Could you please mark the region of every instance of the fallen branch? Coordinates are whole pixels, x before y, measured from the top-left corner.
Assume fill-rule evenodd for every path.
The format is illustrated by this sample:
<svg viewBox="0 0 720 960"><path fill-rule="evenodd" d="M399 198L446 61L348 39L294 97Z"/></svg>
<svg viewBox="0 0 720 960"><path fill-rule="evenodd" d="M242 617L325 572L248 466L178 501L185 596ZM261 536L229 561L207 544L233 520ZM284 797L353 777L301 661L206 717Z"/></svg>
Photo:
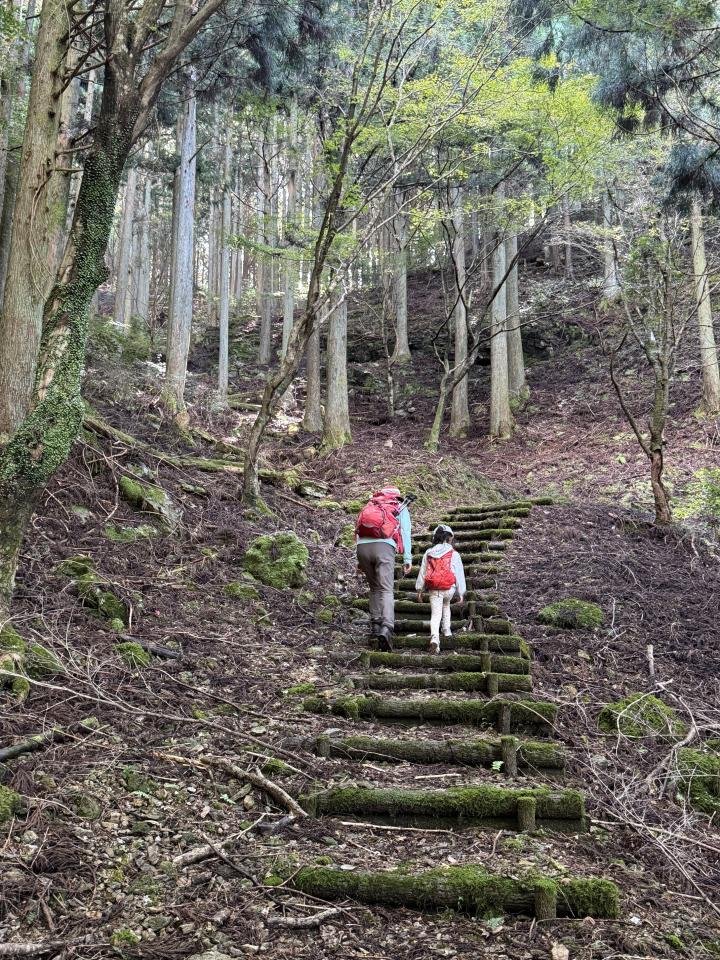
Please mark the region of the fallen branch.
<svg viewBox="0 0 720 960"><path fill-rule="evenodd" d="M337 908L329 908L307 917L293 918L270 914L264 910L262 916L266 925L271 928L310 929L320 927L323 923L340 915L343 911Z"/></svg>
<svg viewBox="0 0 720 960"><path fill-rule="evenodd" d="M258 820L254 822L251 826L242 831L214 844L207 843L180 854L173 858L173 864L179 868L183 868L190 865L200 862L211 857L218 849L222 849L231 846L248 833L257 828L261 821L265 818L265 814L261 814Z"/></svg>
<svg viewBox="0 0 720 960"><path fill-rule="evenodd" d="M34 735L25 740L11 746L0 749L0 763L11 760L28 753L40 751L55 742L71 739L78 732L90 733L97 729L97 724L94 718L87 718L64 728L54 728L43 733Z"/></svg>
<svg viewBox="0 0 720 960"><path fill-rule="evenodd" d="M303 818L307 816L306 812L283 788L266 778L258 771L248 771L223 758L217 757L205 757L199 760L172 754L157 754L158 758L199 769L214 767L222 770L238 780L248 782L259 789L298 818Z"/></svg>
<svg viewBox="0 0 720 960"><path fill-rule="evenodd" d="M40 944L25 943L7 944L0 944L0 957L16 957L37 956L61 950L71 945L70 941L56 941ZM73 944L79 941L72 941Z"/></svg>
<svg viewBox="0 0 720 960"><path fill-rule="evenodd" d="M157 644L151 641L144 640L128 634L121 634L120 639L126 642L131 642L137 644L149 653L160 658L174 660L180 660L184 656L183 652Z"/></svg>

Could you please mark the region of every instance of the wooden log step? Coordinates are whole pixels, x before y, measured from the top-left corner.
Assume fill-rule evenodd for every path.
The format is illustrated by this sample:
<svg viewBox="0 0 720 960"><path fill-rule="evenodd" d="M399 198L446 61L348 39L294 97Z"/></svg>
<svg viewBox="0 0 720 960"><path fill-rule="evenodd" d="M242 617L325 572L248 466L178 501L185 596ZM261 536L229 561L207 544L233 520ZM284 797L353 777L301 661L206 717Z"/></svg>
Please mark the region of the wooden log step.
<svg viewBox="0 0 720 960"><path fill-rule="evenodd" d="M465 600L468 602L475 600L489 603L500 604L500 597L496 590L488 588L471 588L469 587L465 595ZM417 602L417 591L413 589L400 589L396 582L395 597L397 601L406 601ZM459 604L453 604L454 609L459 609ZM495 581L490 581L491 587L495 587ZM428 591L424 590L424 595L428 596Z"/></svg>
<svg viewBox="0 0 720 960"><path fill-rule="evenodd" d="M501 734L519 731L529 731L550 736L557 714L557 706L549 702L530 700L507 700L499 697L490 700L467 698L457 700L446 698L386 698L370 695L350 695L330 700L319 696L306 699L302 707L309 712L341 716L351 719L366 719L437 722L447 724L460 724L479 727L494 727Z"/></svg>
<svg viewBox="0 0 720 960"><path fill-rule="evenodd" d="M421 633L429 633L430 627L430 621L411 618L395 619L395 634ZM488 633L511 633L511 626L509 621L501 618L494 617L483 620L483 625ZM453 630L460 631L468 624L467 620L453 620Z"/></svg>
<svg viewBox="0 0 720 960"><path fill-rule="evenodd" d="M553 505L556 501L551 497L537 497L492 504L468 505L454 508L447 513L452 516L463 515L467 513L476 513L485 514L492 511L525 508L531 508L536 505Z"/></svg>
<svg viewBox="0 0 720 960"><path fill-rule="evenodd" d="M381 738L359 735L336 739L324 735L316 739L314 746L315 752L320 756L393 763L435 764L458 765L472 767L489 767L498 762L503 764L502 772L509 776L514 776L513 766L521 768L558 771L565 768L565 756L562 748L552 743L519 739L513 736L492 739L408 740Z"/></svg>
<svg viewBox="0 0 720 960"><path fill-rule="evenodd" d="M522 526L521 521L517 516L493 515L488 518L480 518L468 520L459 520L452 523L452 527L457 542L461 534L491 529L517 530ZM430 528L431 533L435 530L435 525Z"/></svg>
<svg viewBox="0 0 720 960"><path fill-rule="evenodd" d="M362 786L352 785L332 788L301 796L298 802L311 817L360 817L364 820L397 821L423 824L430 821L496 829L501 826L520 831L533 831L542 825L581 831L587 828L584 797L578 790L543 787L509 787L489 785L426 789Z"/></svg>
<svg viewBox="0 0 720 960"><path fill-rule="evenodd" d="M487 529L462 531L455 534L455 543L459 549L465 544L476 542L499 541L513 539L516 531L512 530L492 527ZM432 544L432 534L420 534L413 538L414 542L419 545L424 545L426 548Z"/></svg>
<svg viewBox="0 0 720 960"><path fill-rule="evenodd" d="M395 599L395 612L430 616L430 601L421 603L416 600ZM475 614L484 617L501 617L501 608L496 604L479 599L473 601ZM367 597L353 599L351 604L355 609L369 610L369 601ZM467 613L469 605L467 601L462 604L453 604L453 612L460 612Z"/></svg>
<svg viewBox="0 0 720 960"><path fill-rule="evenodd" d="M465 566L466 579L468 586L472 591L479 590L492 589L496 587L497 583L496 577L489 575L498 572L498 567L494 564L489 564L481 567L481 572L471 576L469 566ZM401 577L395 581L396 590L400 593L406 593L409 595L416 595L415 585L416 583L416 578L408 577Z"/></svg>
<svg viewBox="0 0 720 960"><path fill-rule="evenodd" d="M415 674L384 672L375 672L352 678L354 686L359 689L386 690L418 689L464 691L482 691L494 697L499 692L528 692L532 690L532 677L528 674L511 674L473 671L475 672L431 672Z"/></svg>
<svg viewBox="0 0 720 960"><path fill-rule="evenodd" d="M442 638L441 643L443 651L451 651L463 649L495 653L517 653L529 659L529 646L520 636L509 633L505 634L461 631L448 638ZM402 649L416 649L427 650L429 643L429 634L396 635L394 639L394 647Z"/></svg>
<svg viewBox="0 0 720 960"><path fill-rule="evenodd" d="M503 551L488 550L474 553L461 553L465 570L466 578L499 572L500 564L506 560ZM416 580L420 565L417 557L413 560L410 572L406 577L402 572L402 557L398 557L396 564L396 579L412 579L413 585Z"/></svg>
<svg viewBox="0 0 720 960"><path fill-rule="evenodd" d="M295 871L288 880L287 886L325 901L353 900L365 904L378 904L384 907L404 907L426 912L453 910L479 917L510 915L522 915L549 921L557 916L577 918L617 919L619 915L619 890L615 884L606 879L564 877L558 881L533 874L523 877L494 874L475 866L442 867L412 875L406 869L370 872L343 870L327 866L309 866Z"/></svg>
<svg viewBox="0 0 720 960"><path fill-rule="evenodd" d="M465 654L455 654L445 655L429 654L409 655L392 652L367 651L362 654L361 663L363 667L382 667L390 669L407 669L430 668L437 671L470 673L475 672L492 672L525 675L530 673L530 661L522 656L511 656L487 652L483 655Z"/></svg>
<svg viewBox="0 0 720 960"><path fill-rule="evenodd" d="M441 522L451 525L454 529L456 524L461 523L471 523L478 520L489 520L495 517L502 518L515 518L521 520L527 518L531 512L532 507L518 507L509 509L498 508L484 512L448 513L442 517Z"/></svg>

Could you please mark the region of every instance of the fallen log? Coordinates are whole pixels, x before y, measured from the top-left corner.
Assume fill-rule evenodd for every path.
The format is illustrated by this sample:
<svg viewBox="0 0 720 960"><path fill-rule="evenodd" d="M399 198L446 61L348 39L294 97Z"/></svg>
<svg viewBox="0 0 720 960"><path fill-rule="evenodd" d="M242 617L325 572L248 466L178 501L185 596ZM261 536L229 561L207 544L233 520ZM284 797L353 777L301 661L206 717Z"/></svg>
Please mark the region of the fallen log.
<svg viewBox="0 0 720 960"><path fill-rule="evenodd" d="M70 739L79 732L90 733L97 729L98 723L94 716L70 725L65 728L54 728L39 734L32 736L25 740L13 745L0 749L0 763L14 759L25 754L42 750L53 743Z"/></svg>

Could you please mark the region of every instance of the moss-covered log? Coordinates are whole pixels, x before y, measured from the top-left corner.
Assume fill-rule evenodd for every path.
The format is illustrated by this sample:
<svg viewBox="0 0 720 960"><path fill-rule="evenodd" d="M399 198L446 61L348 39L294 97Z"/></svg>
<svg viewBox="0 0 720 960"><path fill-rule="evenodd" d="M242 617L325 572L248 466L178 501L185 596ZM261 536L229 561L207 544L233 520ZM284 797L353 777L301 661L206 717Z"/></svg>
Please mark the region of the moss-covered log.
<svg viewBox="0 0 720 960"><path fill-rule="evenodd" d="M401 613L430 615L430 602L419 602L410 600L396 599L395 604L395 611ZM474 601L476 614L487 617L497 617L501 615L501 610L497 604L478 599ZM367 610L369 606L368 598L363 597L352 600L352 606L358 609ZM465 612L468 608L468 603L454 604L452 609L456 612Z"/></svg>
<svg viewBox="0 0 720 960"><path fill-rule="evenodd" d="M420 633L429 634L430 628L430 619L426 620L411 618L396 618L395 623L395 634L411 634ZM469 625L469 621L465 619L454 619L452 625L454 630L463 630Z"/></svg>
<svg viewBox="0 0 720 960"><path fill-rule="evenodd" d="M516 516L511 516L504 514L491 515L488 519L481 518L453 521L452 528L457 542L462 536L475 531L481 531L494 529L513 530L518 530L521 526L521 520ZM434 524L430 531L434 530Z"/></svg>
<svg viewBox="0 0 720 960"><path fill-rule="evenodd" d="M436 722L446 724L462 724L481 727L496 727L500 732L527 731L550 735L557 713L557 708L554 704L543 701L492 699L494 700L425 698L399 699L357 695L328 700L322 697L309 698L304 703L304 710L317 713L330 713L352 719L369 719Z"/></svg>
<svg viewBox="0 0 720 960"><path fill-rule="evenodd" d="M497 541L510 540L514 538L515 534L514 530L493 527L485 529L464 531L459 531L455 536L455 544L458 550L462 552L463 546L471 549L473 544L480 544L492 541ZM432 542L432 534L422 534L413 538L415 544L420 545L429 546Z"/></svg>
<svg viewBox="0 0 720 960"><path fill-rule="evenodd" d="M387 907L407 907L423 911L455 910L475 916L488 918L506 914L534 916L540 911L543 919L550 919L544 906L547 902L548 884L554 888L557 915L563 917L614 919L619 916L619 890L610 880L591 878L566 878L556 881L532 875L519 878L492 874L479 867L444 867L416 874L396 870L375 872L347 871L324 866L311 866L295 871L288 884L295 889L327 901L350 900Z"/></svg>
<svg viewBox="0 0 720 960"><path fill-rule="evenodd" d="M514 830L520 826L529 829L546 822L579 830L586 828L584 797L579 791L544 787L524 788L484 785L438 789L416 789L354 786L337 787L300 797L300 803L310 816L351 816L365 819L384 818L395 820L426 822L430 820L451 821L460 825L491 826L507 824Z"/></svg>
<svg viewBox="0 0 720 960"><path fill-rule="evenodd" d="M467 505L455 508L449 512L448 516L463 516L469 513L487 514L501 510L529 509L536 505L553 505L556 501L551 497L542 496L538 497L521 499L492 504Z"/></svg>
<svg viewBox="0 0 720 960"><path fill-rule="evenodd" d="M400 674L388 672L376 672L353 678L354 685L360 689L387 690L416 689L466 691L483 691L489 694L500 692L529 692L532 688L532 678L528 675L506 674L475 672Z"/></svg>
<svg viewBox="0 0 720 960"><path fill-rule="evenodd" d="M378 738L367 736L352 736L337 740L323 735L316 740L315 749L318 755L328 757L342 757L354 760L371 760L375 762L405 762L419 764L450 764L473 767L488 767L504 758L501 739L429 740L405 740ZM563 749L553 744L540 741L519 741L517 747L517 763L520 768L551 770L563 770L565 765Z"/></svg>
<svg viewBox="0 0 720 960"><path fill-rule="evenodd" d="M490 521L494 519L516 519L521 520L527 518L531 512L531 507L518 507L511 509L504 509L498 508L484 513L480 512L474 512L459 514L446 514L441 521L452 526L453 530L459 525Z"/></svg>
<svg viewBox="0 0 720 960"><path fill-rule="evenodd" d="M502 655L489 653L485 656L466 654L453 654L449 656L428 654L411 656L392 652L366 651L362 656L362 662L364 667L380 667L405 669L429 668L439 671L461 672L465 673L480 672L490 672L510 674L530 674L530 664L526 658L519 656Z"/></svg>
<svg viewBox="0 0 720 960"><path fill-rule="evenodd" d="M526 656L527 645L521 637L509 633L503 634L472 632L459 632L448 638L443 638L442 647L444 651L468 650L475 650L496 653L513 653L518 652L522 656ZM423 634L405 635L399 634L394 637L394 646L399 649L417 649L428 650L428 633Z"/></svg>
<svg viewBox="0 0 720 960"><path fill-rule="evenodd" d="M497 573L499 568L494 564L489 564L481 569L479 573L472 575L469 572L469 566L465 568L466 579L468 586L472 590L493 589L496 585L496 578L492 574ZM398 591L414 595L416 592L415 588L416 578L406 577L397 578L395 585Z"/></svg>

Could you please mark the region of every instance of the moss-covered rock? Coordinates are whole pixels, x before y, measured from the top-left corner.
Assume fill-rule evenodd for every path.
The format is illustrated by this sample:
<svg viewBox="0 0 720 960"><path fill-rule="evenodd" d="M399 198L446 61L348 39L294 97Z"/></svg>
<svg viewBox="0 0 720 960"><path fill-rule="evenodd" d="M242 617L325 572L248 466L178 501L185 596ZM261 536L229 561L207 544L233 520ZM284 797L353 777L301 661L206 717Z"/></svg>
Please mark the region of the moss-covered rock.
<svg viewBox="0 0 720 960"><path fill-rule="evenodd" d="M710 815L720 814L720 747L714 749L707 743L702 749L685 748L678 751L677 765L678 769L678 786L694 808Z"/></svg>
<svg viewBox="0 0 720 960"><path fill-rule="evenodd" d="M73 579L93 573L93 561L88 555L77 555L66 559L60 562L56 568L57 572Z"/></svg>
<svg viewBox="0 0 720 960"><path fill-rule="evenodd" d="M354 524L347 524L343 526L338 539L339 544L343 547L354 550L356 538L356 529Z"/></svg>
<svg viewBox="0 0 720 960"><path fill-rule="evenodd" d="M604 732L612 734L621 734L629 738L656 737L661 736L673 738L684 734L686 726L677 716L676 711L654 695L635 693L615 702L605 705L598 718L599 727Z"/></svg>
<svg viewBox="0 0 720 960"><path fill-rule="evenodd" d="M10 788L0 785L0 826L10 821L14 816L20 812L22 804L21 798L19 794Z"/></svg>
<svg viewBox="0 0 720 960"><path fill-rule="evenodd" d="M132 543L141 540L151 538L158 535L158 530L154 527L145 523L135 527L110 524L104 528L104 536L109 540L113 542L124 543Z"/></svg>
<svg viewBox="0 0 720 960"><path fill-rule="evenodd" d="M259 592L252 584L239 581L227 582L223 589L224 594L232 599L249 600L259 600L260 596Z"/></svg>
<svg viewBox="0 0 720 960"><path fill-rule="evenodd" d="M264 761L261 768L261 771L264 775L269 777L274 776L291 775L293 772L291 767L283 761L277 758L271 757Z"/></svg>
<svg viewBox="0 0 720 960"><path fill-rule="evenodd" d="M88 794L83 792L78 792L67 798L70 806L78 818L91 822L99 820L102 813L102 808L99 802L95 798Z"/></svg>
<svg viewBox="0 0 720 960"><path fill-rule="evenodd" d="M567 598L547 605L539 612L538 617L539 622L550 626L567 629L592 629L600 627L605 619L602 609L595 603L572 598Z"/></svg>
<svg viewBox="0 0 720 960"><path fill-rule="evenodd" d="M145 668L150 664L151 658L150 653L137 643L132 641L128 641L115 645L115 651L128 666L132 668Z"/></svg>
<svg viewBox="0 0 720 960"><path fill-rule="evenodd" d="M179 522L181 517L179 509L175 506L168 493L160 487L145 482L135 477L126 475L120 478L119 486L121 494L128 503L137 509L147 513L151 513L161 518L169 528L175 528Z"/></svg>
<svg viewBox="0 0 720 960"><path fill-rule="evenodd" d="M65 671L63 664L51 650L39 644L29 644L24 660L25 670L32 679L41 679L64 673Z"/></svg>
<svg viewBox="0 0 720 960"><path fill-rule="evenodd" d="M81 555L65 559L58 566L56 571L71 578L84 605L109 622L117 621L121 622L123 629L129 622L129 607L111 591L94 570L91 558L85 555Z"/></svg>
<svg viewBox="0 0 720 960"><path fill-rule="evenodd" d="M10 623L5 623L0 630L0 650L13 651L22 654L26 652L26 642L14 628Z"/></svg>
<svg viewBox="0 0 720 960"><path fill-rule="evenodd" d="M308 696L314 694L316 691L316 685L312 682L301 682L288 688L284 692L285 697L301 696Z"/></svg>
<svg viewBox="0 0 720 960"><path fill-rule="evenodd" d="M308 549L293 532L288 531L260 536L251 542L243 559L243 567L262 583L280 589L299 587L306 582L305 572L309 557Z"/></svg>

